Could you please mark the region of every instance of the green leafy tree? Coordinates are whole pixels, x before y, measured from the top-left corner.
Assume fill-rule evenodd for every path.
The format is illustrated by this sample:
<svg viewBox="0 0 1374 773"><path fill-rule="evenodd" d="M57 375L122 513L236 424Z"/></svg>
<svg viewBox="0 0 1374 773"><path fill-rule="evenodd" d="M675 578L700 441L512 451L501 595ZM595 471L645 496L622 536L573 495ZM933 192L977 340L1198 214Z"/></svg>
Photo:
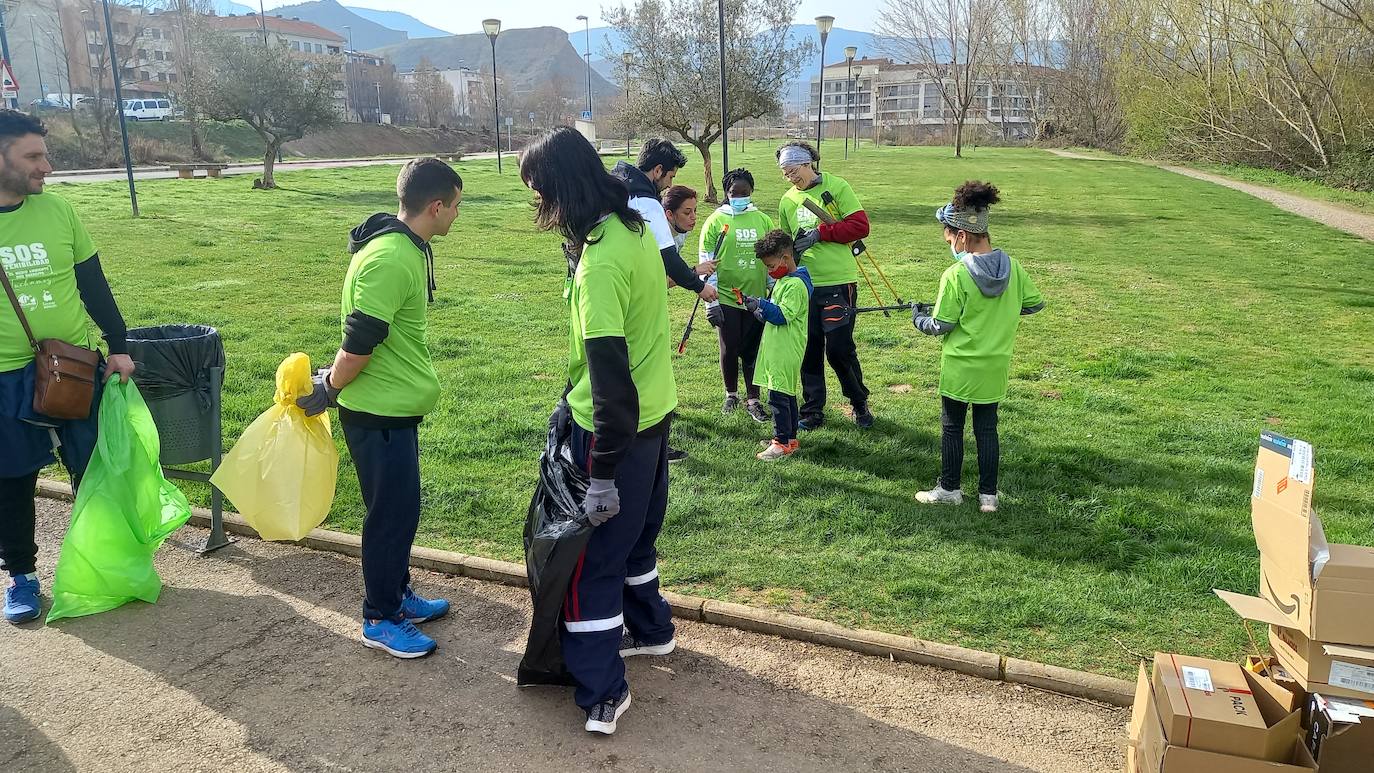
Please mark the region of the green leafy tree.
<svg viewBox="0 0 1374 773"><path fill-rule="evenodd" d="M329 57L306 57L294 54L282 43L245 42L227 35L206 35L203 41L203 59L198 68L200 76L191 95L202 115L217 120L242 120L257 132L265 143L263 188L275 188L274 165L281 145L338 122L340 118L336 102L336 92L341 86L338 80L339 66Z"/></svg>

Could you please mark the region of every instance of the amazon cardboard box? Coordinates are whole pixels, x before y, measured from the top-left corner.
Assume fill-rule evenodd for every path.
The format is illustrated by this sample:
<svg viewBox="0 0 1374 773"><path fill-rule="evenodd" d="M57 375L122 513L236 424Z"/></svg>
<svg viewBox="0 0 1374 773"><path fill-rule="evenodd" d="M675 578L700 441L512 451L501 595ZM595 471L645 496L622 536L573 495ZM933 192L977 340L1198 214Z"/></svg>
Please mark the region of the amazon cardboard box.
<svg viewBox="0 0 1374 773"><path fill-rule="evenodd" d="M1305 691L1335 697L1374 700L1374 649L1315 642L1296 630L1271 625L1269 631L1271 648L1283 667Z"/></svg>
<svg viewBox="0 0 1374 773"><path fill-rule="evenodd" d="M1252 490L1252 523L1261 558L1260 596L1255 598L1222 591L1217 592L1240 616L1300 632L1312 641L1374 647L1374 559L1374 548L1328 543L1320 520L1313 507L1314 455L1310 444L1266 431L1261 434Z"/></svg>
<svg viewBox="0 0 1374 773"><path fill-rule="evenodd" d="M1320 767L1321 773L1368 773L1374 769L1374 701L1356 701L1313 694L1308 701L1309 726L1306 742L1309 751Z"/></svg>
<svg viewBox="0 0 1374 773"><path fill-rule="evenodd" d="M1179 713L1171 703L1181 697L1179 691L1166 692L1157 688L1144 663L1140 664L1125 767L1128 773L1307 773L1317 768L1300 734L1301 710L1289 710L1295 697L1275 683L1260 676L1244 672L1237 665L1187 658L1178 661L1177 679L1185 660L1193 670L1209 663L1214 695L1218 680L1235 678L1230 668L1238 670L1265 727L1261 730L1246 722L1238 732L1254 745L1244 748L1245 754L1226 754L1197 747L1228 733L1214 725L1209 729L1199 722L1178 724ZM1157 653L1155 673L1173 668L1172 656ZM1204 691L1183 687L1190 699ZM1199 686L1202 675L1194 673L1187 678ZM1229 703L1230 696L1242 692L1225 694Z"/></svg>

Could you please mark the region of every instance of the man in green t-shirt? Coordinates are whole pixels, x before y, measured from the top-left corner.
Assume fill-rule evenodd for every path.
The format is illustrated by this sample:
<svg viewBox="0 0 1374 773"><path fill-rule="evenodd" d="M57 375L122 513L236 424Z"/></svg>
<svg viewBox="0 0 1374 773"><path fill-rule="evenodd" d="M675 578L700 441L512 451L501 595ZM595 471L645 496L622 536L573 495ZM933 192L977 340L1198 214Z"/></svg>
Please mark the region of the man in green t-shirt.
<svg viewBox="0 0 1374 773"><path fill-rule="evenodd" d="M48 132L39 119L14 110L0 110L0 264L14 294L0 293L0 561L11 578L5 593L4 616L12 624L35 619L41 614L36 563L34 492L40 469L60 459L69 472L74 488L80 485L95 446L101 381L117 375L126 382L136 367L127 353L125 322L115 302L92 239L69 204L55 194L44 192L45 177L53 171L44 138ZM61 421L33 413L34 354L15 307L21 309L37 340L59 339L75 345L91 347L87 317L99 326L109 349L87 419Z"/></svg>
<svg viewBox="0 0 1374 773"><path fill-rule="evenodd" d="M437 643L414 627L448 613L448 601L423 599L409 585L409 556L419 523L421 503L418 426L438 401L440 389L426 341L426 310L435 290L432 239L449 234L462 198L462 179L449 165L434 157L408 161L398 176L399 215L376 213L350 232L349 249L353 256L345 277L342 298L342 344L331 365L316 374L314 393L297 401L309 416L336 406L348 448L354 460L367 513L362 528L362 565L365 588L362 637L364 645L403 658L418 658L434 652Z"/></svg>
<svg viewBox="0 0 1374 773"><path fill-rule="evenodd" d="M800 428L808 431L822 426L826 401L825 360L829 361L845 396L852 402L855 422L861 428L870 428L874 422L854 341L856 314L858 264L848 245L869 235L869 219L848 183L835 175L816 171L819 155L813 147L803 141L790 141L776 151L778 164L793 187L783 194L779 206L778 227L794 237L797 261L808 269L814 288L810 303L807 346L801 370L803 397ZM809 199L833 214L837 222L824 223L803 204Z"/></svg>

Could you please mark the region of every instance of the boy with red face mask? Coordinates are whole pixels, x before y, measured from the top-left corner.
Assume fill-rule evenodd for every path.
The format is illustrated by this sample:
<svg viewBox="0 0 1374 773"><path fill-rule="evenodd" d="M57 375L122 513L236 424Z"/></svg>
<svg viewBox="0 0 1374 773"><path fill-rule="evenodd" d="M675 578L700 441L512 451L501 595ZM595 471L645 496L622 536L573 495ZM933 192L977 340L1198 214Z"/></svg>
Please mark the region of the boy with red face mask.
<svg viewBox="0 0 1374 773"><path fill-rule="evenodd" d="M741 304L765 325L753 383L769 390L769 404L773 412L774 438L763 441L764 450L756 455L760 460L771 461L787 457L799 450L797 436L800 414L797 397L801 392L801 365L807 342L810 299L813 288L808 270L796 266L792 239L784 230L772 230L754 244L756 255L764 264L770 277L776 280L768 299L740 296Z"/></svg>

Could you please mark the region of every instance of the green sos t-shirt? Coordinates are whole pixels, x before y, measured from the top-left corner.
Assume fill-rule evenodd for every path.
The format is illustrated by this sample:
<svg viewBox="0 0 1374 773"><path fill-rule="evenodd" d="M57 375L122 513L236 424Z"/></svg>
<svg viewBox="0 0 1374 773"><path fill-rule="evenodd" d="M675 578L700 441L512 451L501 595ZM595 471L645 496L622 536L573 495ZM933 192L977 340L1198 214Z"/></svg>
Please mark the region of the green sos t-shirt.
<svg viewBox="0 0 1374 773"><path fill-rule="evenodd" d="M937 320L957 325L943 337L940 382L940 394L959 401L978 404L1001 402L1006 395L1010 362L1022 308L1035 307L1043 302L1040 292L1019 262L1012 258L1007 287L996 298L983 295L963 261L952 264L942 275L932 316Z"/></svg>
<svg viewBox="0 0 1374 773"><path fill-rule="evenodd" d="M0 213L0 263L8 276L37 340L54 338L79 346L90 347L86 313L78 292L74 267L96 255L96 250L91 238L68 202L53 193L28 195L16 209ZM33 351L9 300L0 293L0 372L21 369L33 360Z"/></svg>
<svg viewBox="0 0 1374 773"><path fill-rule="evenodd" d="M767 215L751 205L745 212L735 215L728 204L719 208L710 215L701 231L700 244L700 260L707 260L723 227L729 225L730 229L717 256L717 286L720 292L719 303L741 309L731 290L738 287L745 296L761 297L767 292L767 274L765 265L755 255L754 244L774 228L773 220Z"/></svg>
<svg viewBox="0 0 1374 773"><path fill-rule="evenodd" d="M638 395L640 432L657 424L676 407L676 388L671 366L667 292L662 259L653 236L646 229L642 232L626 227L617 215L608 216L592 230L573 278L570 294L569 357L568 378L573 387L567 398L575 421L585 430L594 431L592 389L587 361L585 340L604 337L623 337L627 344L631 376Z"/></svg>
<svg viewBox="0 0 1374 773"><path fill-rule="evenodd" d="M840 177L827 173L822 173L818 184L804 191L794 187L783 194L779 206L779 227L794 237L799 229L815 229L820 222L816 215L802 204L807 198L824 207L823 193L830 193L834 202L832 214L839 220L863 209L849 184ZM857 261L847 244L821 241L800 255L799 264L807 267L815 287L821 287L848 284L858 281Z"/></svg>
<svg viewBox="0 0 1374 773"><path fill-rule="evenodd" d="M782 326L766 323L756 366L754 383L769 390L793 396L800 395L800 369L807 342L810 295L807 284L793 273L777 281L773 289L771 299L780 309L788 324Z"/></svg>
<svg viewBox="0 0 1374 773"><path fill-rule="evenodd" d="M390 324L387 337L373 352L370 360L356 378L340 391L338 403L349 410L389 417L410 417L427 415L435 406L441 389L427 347L426 330L427 287L426 256L405 233L387 233L372 239L354 254L345 278L342 297L341 318L346 319L355 309Z"/></svg>

